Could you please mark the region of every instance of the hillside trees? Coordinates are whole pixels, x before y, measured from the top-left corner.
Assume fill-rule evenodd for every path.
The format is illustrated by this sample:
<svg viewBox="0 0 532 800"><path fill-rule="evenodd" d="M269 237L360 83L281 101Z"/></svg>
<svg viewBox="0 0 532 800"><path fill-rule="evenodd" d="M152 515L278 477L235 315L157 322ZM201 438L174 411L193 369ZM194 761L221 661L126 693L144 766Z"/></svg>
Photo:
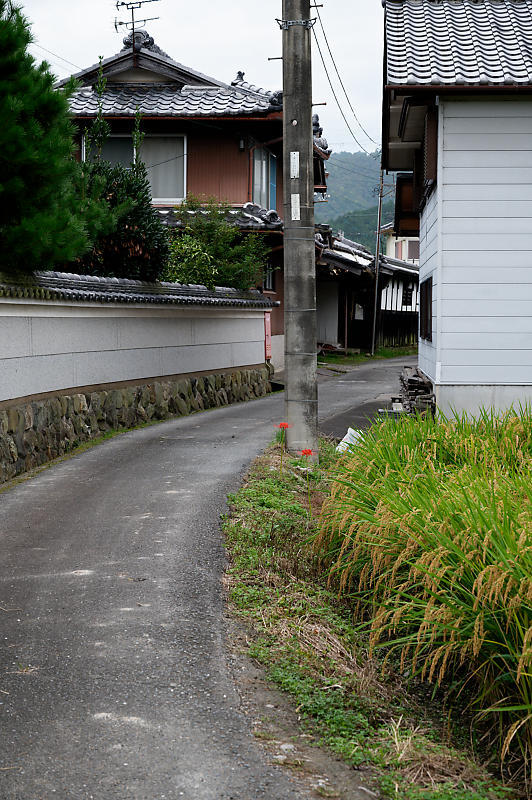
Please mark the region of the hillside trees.
<svg viewBox="0 0 532 800"><path fill-rule="evenodd" d="M374 207L352 210L338 217L328 220L334 232L342 231L346 237L363 245L373 252L375 247L376 230L378 215L378 207L375 205ZM384 201L382 209L382 224L393 221L394 205L393 201Z"/></svg>

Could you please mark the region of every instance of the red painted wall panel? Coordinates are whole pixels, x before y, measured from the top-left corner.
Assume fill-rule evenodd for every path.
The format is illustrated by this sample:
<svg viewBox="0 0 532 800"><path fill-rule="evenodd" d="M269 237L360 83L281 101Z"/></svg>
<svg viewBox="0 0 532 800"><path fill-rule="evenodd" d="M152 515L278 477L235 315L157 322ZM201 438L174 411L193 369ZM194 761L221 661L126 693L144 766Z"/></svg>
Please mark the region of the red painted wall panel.
<svg viewBox="0 0 532 800"><path fill-rule="evenodd" d="M187 180L187 193L198 196L206 195L233 204L244 204L248 199L249 151L239 151L239 139L235 137L230 138L214 137L205 138L192 134L188 139Z"/></svg>

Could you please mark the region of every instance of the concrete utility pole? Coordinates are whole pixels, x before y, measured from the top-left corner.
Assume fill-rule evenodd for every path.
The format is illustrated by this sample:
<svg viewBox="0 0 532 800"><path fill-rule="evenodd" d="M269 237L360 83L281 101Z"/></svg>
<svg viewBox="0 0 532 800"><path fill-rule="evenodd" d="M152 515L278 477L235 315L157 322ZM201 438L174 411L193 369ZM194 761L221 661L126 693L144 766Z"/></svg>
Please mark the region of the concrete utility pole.
<svg viewBox="0 0 532 800"><path fill-rule="evenodd" d="M317 429L318 405L316 344L317 340L316 311L313 150L312 111L311 40L310 0L283 0L283 18L279 21L283 32L283 140L284 162L284 255L285 385L286 420L289 424L286 440L288 449L293 452L311 448L316 461L318 448Z"/></svg>
<svg viewBox="0 0 532 800"><path fill-rule="evenodd" d="M371 355L375 354L377 339L378 300L379 296L379 284L380 262L381 238L382 212L382 206L384 190L384 173L381 168L380 174L380 178L378 202L378 212L375 257L375 279L374 302L372 328L371 351Z"/></svg>

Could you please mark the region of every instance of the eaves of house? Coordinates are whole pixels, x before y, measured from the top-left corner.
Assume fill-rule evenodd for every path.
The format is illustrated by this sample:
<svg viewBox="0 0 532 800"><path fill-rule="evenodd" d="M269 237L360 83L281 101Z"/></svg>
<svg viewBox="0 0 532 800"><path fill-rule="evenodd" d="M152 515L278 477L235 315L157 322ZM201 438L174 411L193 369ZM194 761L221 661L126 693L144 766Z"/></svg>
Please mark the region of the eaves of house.
<svg viewBox="0 0 532 800"><path fill-rule="evenodd" d="M417 153L421 148L427 126L432 125L426 114L437 96L505 94L510 95L532 93L532 54L529 47L532 36L532 0L382 0L385 11L385 40L382 166L389 171L413 170Z"/></svg>

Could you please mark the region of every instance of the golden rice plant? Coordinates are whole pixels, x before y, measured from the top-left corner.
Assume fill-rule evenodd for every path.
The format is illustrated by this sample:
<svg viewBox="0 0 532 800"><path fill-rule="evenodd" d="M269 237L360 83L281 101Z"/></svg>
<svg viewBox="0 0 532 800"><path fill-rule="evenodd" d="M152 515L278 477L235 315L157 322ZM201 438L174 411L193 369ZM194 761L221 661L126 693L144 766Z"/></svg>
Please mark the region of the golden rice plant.
<svg viewBox="0 0 532 800"><path fill-rule="evenodd" d="M485 412L480 417L383 419L375 424L360 442L339 459L332 475L332 490L322 509L320 529L315 544L340 591L352 597L355 614L370 625L371 647L384 646L400 656L402 666L431 683L453 685L491 725L491 733L498 742L500 757L511 770L530 775L532 751L532 410L525 408L498 416Z"/></svg>

